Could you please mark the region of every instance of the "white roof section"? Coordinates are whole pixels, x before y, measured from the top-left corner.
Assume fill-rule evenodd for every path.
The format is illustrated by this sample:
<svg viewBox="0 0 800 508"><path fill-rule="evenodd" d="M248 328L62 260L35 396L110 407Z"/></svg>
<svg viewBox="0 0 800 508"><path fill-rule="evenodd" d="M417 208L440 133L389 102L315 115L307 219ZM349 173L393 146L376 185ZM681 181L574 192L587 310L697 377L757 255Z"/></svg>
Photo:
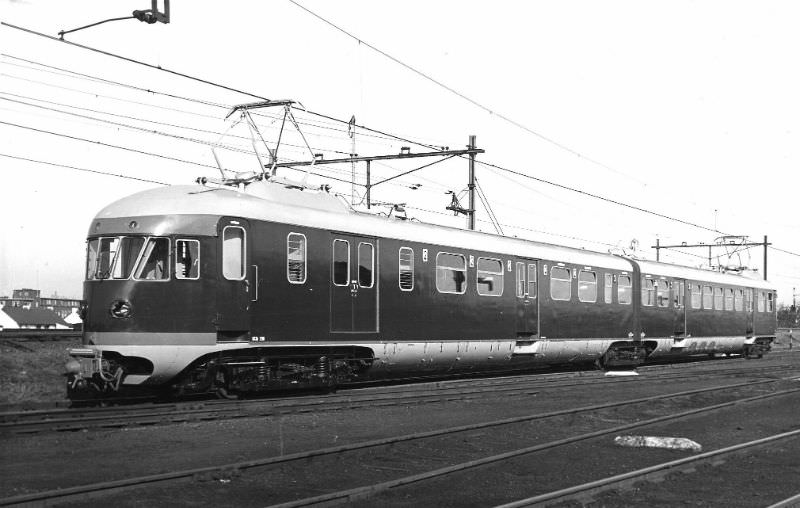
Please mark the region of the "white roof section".
<svg viewBox="0 0 800 508"><path fill-rule="evenodd" d="M773 285L768 281L761 279L752 278L739 274L728 274L709 270L705 270L696 268L649 261L638 261L640 266L642 275L647 275L671 277L693 280L700 280L723 285L734 285L768 289L773 289Z"/></svg>
<svg viewBox="0 0 800 508"><path fill-rule="evenodd" d="M242 192L231 188L207 187L198 185L162 187L137 193L110 204L98 213L97 219L103 219L166 215L216 215L277 222L300 226L320 228L371 237L390 238L451 247L455 249L504 253L513 252L518 256L561 262L593 268L601 267L622 271L632 271L630 260L610 254L506 237L488 233L465 230L357 212L352 210L338 198L323 191L301 190L266 181L251 183ZM731 275L668 264L639 261L643 272L666 276L688 278L716 281L720 283L767 287L766 283Z"/></svg>

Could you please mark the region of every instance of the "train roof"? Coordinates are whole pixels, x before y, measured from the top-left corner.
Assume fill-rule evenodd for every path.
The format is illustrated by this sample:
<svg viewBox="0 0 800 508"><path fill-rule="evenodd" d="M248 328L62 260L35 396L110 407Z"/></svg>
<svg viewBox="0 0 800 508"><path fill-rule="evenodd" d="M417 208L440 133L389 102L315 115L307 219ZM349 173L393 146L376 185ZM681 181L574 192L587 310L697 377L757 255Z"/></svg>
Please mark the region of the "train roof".
<svg viewBox="0 0 800 508"><path fill-rule="evenodd" d="M270 221L306 227L313 227L367 236L396 239L447 246L457 249L465 249L499 253L512 251L517 255L536 259L557 260L561 262L592 267L602 267L623 271L632 271L631 261L623 257L587 250L502 236L494 234L441 226L353 211L337 197L326 192L309 190L300 190L269 182L254 182L241 191L230 188L193 185L169 186L143 191L121 199L103 208L93 222L90 234L120 234L119 219L146 218L150 220L139 220L141 233L162 234L178 232L212 235L217 235L217 222L220 216L240 217L245 219ZM727 284L769 288L768 282L732 275L662 263L638 261L643 273L665 276L704 280Z"/></svg>

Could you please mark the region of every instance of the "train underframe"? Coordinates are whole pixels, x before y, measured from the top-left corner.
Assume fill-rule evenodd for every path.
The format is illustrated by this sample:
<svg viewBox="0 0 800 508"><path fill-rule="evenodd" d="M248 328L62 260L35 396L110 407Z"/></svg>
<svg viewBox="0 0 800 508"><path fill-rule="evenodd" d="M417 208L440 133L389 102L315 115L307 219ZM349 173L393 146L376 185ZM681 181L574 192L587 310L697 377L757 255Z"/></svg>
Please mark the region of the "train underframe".
<svg viewBox="0 0 800 508"><path fill-rule="evenodd" d="M260 393L304 389L331 391L340 383L358 381L369 368L374 360L371 349L356 347L302 347L298 348L254 348L225 350L202 356L194 361L169 383L161 386L124 384L125 377L144 375L152 372L152 363L142 358L123 356L112 351L100 351L88 348L70 350L72 357L67 364L67 396L74 401L133 398L144 396L177 397L206 394L215 394L222 398L234 398Z"/></svg>
<svg viewBox="0 0 800 508"><path fill-rule="evenodd" d="M384 358L375 358L376 352L371 347L350 345L344 346L291 346L226 349L202 355L166 383L130 383L131 378L147 379L153 372L153 365L148 359L132 356L124 356L117 352L84 348L71 350L72 357L67 365L67 396L74 401L85 401L145 396L174 397L208 394L214 394L223 398L235 398L262 393L295 390L310 390L333 391L337 385L371 379L379 375L385 378L392 377ZM645 363L657 347L657 342L650 340L637 341L621 340L610 343L605 352L594 360L596 367L605 370L630 370ZM747 358L760 358L770 350L772 337L760 337L747 340L740 353ZM539 358L542 363L552 364L544 358ZM685 351L683 355L691 355L691 351Z"/></svg>

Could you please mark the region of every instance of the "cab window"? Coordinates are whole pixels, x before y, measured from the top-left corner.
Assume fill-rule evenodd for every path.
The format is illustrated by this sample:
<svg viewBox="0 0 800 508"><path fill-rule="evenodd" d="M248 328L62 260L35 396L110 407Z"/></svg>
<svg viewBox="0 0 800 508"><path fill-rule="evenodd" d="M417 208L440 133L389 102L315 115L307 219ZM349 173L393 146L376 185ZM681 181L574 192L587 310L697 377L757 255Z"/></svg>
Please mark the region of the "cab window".
<svg viewBox="0 0 800 508"><path fill-rule="evenodd" d="M134 272L134 279L141 280L165 280L169 279L169 239L160 237L150 237L147 241L143 249L141 256Z"/></svg>

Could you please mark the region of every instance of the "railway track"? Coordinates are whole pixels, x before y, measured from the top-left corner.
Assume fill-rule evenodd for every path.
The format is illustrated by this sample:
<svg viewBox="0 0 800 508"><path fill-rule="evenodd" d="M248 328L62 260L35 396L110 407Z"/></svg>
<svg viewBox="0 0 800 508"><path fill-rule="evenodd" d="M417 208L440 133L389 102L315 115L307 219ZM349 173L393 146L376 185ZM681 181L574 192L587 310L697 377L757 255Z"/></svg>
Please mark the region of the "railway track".
<svg viewBox="0 0 800 508"><path fill-rule="evenodd" d="M613 489L626 489L632 487L635 483L645 481L664 481L667 475L676 472L694 472L699 467L704 464L715 466L723 465L733 455L759 448L768 448L777 444L781 444L800 438L800 430L794 430L742 443L684 458L662 463L617 475L516 501L498 506L497 508L513 508L538 507L574 501L582 504L594 500L597 495ZM781 502L776 506L791 506L791 502L800 502L800 494Z"/></svg>
<svg viewBox="0 0 800 508"><path fill-rule="evenodd" d="M328 482L327 486L307 485L299 492L306 492L310 489L327 490L326 494L298 499L297 491L281 491L278 496L286 502L277 506L308 506L323 503L357 502L399 487L426 482L490 464L505 462L515 458L658 423L673 422L693 416L739 405L748 405L770 398L777 398L800 392L800 388L759 394L755 396L735 397L733 392L765 388L779 380L762 380L666 394L513 418L509 418L346 444L267 458L123 479L0 499L0 506L26 503L47 504L61 502L80 502L99 495L111 503L131 497L113 498L128 495L125 491L146 486L158 489L163 487L166 495L174 495L172 483L207 478L223 481L244 480L243 471L258 468L257 483L282 486L278 479L268 477L271 471L279 476L286 467L291 475L300 470L304 475ZM443 445L466 442L469 436L474 434L507 436L537 422L552 422L553 428L566 428L564 422L578 418L600 418L610 410L619 410L670 399L678 399L689 405L696 404L698 396L716 395L735 398L726 401L662 415L652 418L599 429L575 435L568 432L565 437L487 455L487 450L469 450L469 460L431 469L425 466L442 461L442 457L430 457L423 460L417 455L420 449L423 454ZM330 489L331 485L343 485L335 477L341 468L330 465L331 460L336 464L377 464L374 471L383 481L371 481L370 475L356 475L365 485L340 490ZM395 456L401 457L400 462L393 467L385 462L386 454L378 450L388 450ZM409 468L423 468L422 472L406 475L401 473ZM258 493L256 497L262 501L277 497ZM444 457L445 461L453 462L453 457ZM192 483L193 490L203 484ZM141 491L136 498L143 499Z"/></svg>
<svg viewBox="0 0 800 508"><path fill-rule="evenodd" d="M391 406L472 400L489 397L522 397L536 395L539 390L577 386L591 379L596 383L613 385L638 382L639 379L673 381L712 376L739 376L743 372L738 368L719 368L697 372L676 372L671 368L650 367L647 378L608 378L596 371L591 377L585 373L574 373L563 375L532 376L443 382L424 385L391 386L375 390L355 391L318 397L300 397L227 401L216 400L152 405L118 406L102 408L64 409L0 413L0 434L30 434L46 432L71 432L92 429L107 429L200 422L215 420L275 416L308 412L329 412L364 407ZM775 376L794 368L789 363L748 370L748 376L766 375Z"/></svg>

